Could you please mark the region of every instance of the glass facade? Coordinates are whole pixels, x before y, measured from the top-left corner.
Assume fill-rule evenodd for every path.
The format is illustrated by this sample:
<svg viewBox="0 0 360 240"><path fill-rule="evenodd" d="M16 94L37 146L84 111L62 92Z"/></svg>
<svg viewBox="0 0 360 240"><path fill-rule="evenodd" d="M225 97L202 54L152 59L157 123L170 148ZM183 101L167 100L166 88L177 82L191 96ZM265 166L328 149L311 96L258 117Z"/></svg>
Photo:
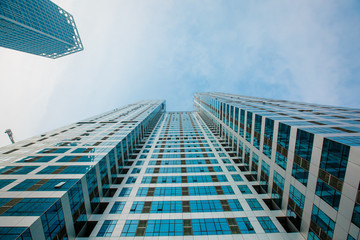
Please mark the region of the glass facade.
<svg viewBox="0 0 360 240"><path fill-rule="evenodd" d="M305 233L300 235L305 239L357 239L360 235L358 216L359 194L351 199L347 198L346 203L354 202L353 212L342 213L346 220L342 219L343 226L351 226L351 234L344 234L348 229L336 232L336 218L326 218L326 222L330 224L330 231L322 222L325 216L335 216L335 212L348 211L349 207L342 205L344 187L348 193L356 191L354 185L360 178L348 166L351 161L355 170L359 167L357 150L360 146L360 133L358 127L360 123L360 109L354 109L261 98L244 96L222 93L196 93L194 106L214 134L221 136L222 144L229 146L238 158L239 169L245 173L245 181L255 182L254 186L238 185L241 194L252 194L256 193L267 194L268 198L265 202L270 209L284 209L290 223L299 230L304 222L309 227ZM237 127L227 124L226 115L226 108L220 107L229 105L230 109L234 108L236 117L234 123ZM307 201L319 203L311 219L303 214L307 205ZM352 175L347 179L347 175L350 170Z"/></svg>
<svg viewBox="0 0 360 240"><path fill-rule="evenodd" d="M0 7L0 28L1 32L0 41L0 46L20 51L50 58L56 58L83 50L83 47L73 17L67 12L49 0L19 0L15 1L7 0L2 0Z"/></svg>

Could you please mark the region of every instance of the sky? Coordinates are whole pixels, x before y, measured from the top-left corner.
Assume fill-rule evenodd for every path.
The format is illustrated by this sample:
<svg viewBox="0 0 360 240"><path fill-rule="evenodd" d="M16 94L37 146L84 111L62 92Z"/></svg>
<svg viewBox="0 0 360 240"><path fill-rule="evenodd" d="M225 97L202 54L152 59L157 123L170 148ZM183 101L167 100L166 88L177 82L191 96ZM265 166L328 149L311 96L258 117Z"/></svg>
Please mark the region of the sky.
<svg viewBox="0 0 360 240"><path fill-rule="evenodd" d="M201 1L109 0L52 0L73 15L84 47L83 51L54 60L3 48L0 49L0 146L9 145L10 141L4 131L9 128L13 131L15 140L19 141L142 99L166 99L168 111L193 110L193 93L214 91L254 96L360 108L360 1L342 1L323 0L307 1L259 1L205 0Z"/></svg>

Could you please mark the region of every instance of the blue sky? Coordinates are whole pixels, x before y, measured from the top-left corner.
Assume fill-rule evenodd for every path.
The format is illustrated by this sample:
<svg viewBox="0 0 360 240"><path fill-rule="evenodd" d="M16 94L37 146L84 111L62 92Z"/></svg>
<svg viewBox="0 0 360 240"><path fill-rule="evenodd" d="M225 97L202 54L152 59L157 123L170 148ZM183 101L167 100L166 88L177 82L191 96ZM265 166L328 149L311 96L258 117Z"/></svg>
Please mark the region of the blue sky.
<svg viewBox="0 0 360 240"><path fill-rule="evenodd" d="M360 108L360 1L354 1L180 1L130 1L108 0L101 1L89 0L53 0L74 16L85 50L81 52L54 60L0 48L0 108L2 115L0 122L0 131L11 128L17 141L41 133L141 99L167 99L168 110L192 110L192 97L194 92L216 91L264 97L311 102ZM0 136L0 146L10 143L3 132Z"/></svg>

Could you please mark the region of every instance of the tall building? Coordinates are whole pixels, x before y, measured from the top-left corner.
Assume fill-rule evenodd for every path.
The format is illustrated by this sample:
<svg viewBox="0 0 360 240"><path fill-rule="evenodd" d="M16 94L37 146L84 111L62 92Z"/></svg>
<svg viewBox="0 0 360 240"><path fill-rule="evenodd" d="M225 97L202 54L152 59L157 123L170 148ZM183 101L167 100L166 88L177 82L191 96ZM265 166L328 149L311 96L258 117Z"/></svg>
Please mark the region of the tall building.
<svg viewBox="0 0 360 240"><path fill-rule="evenodd" d="M0 46L37 55L55 59L69 54L83 50L83 46L72 15L49 0L0 0Z"/></svg>
<svg viewBox="0 0 360 240"><path fill-rule="evenodd" d="M92 239L104 237L108 239L166 239L170 237L193 239L360 239L359 161L360 153L360 110L217 93L195 93L193 112L166 112L165 101L155 100L138 102L5 147L0 149L0 239Z"/></svg>

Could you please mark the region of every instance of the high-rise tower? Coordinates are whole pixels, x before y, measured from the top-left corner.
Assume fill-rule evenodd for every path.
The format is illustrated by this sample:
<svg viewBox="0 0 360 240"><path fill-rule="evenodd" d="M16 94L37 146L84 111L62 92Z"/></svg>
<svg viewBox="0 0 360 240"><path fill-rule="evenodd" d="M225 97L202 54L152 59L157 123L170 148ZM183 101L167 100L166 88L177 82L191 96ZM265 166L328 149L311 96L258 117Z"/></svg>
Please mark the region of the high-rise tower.
<svg viewBox="0 0 360 240"><path fill-rule="evenodd" d="M84 50L72 15L49 0L0 0L0 46L37 55L52 58L58 58L76 52Z"/></svg>
<svg viewBox="0 0 360 240"><path fill-rule="evenodd" d="M94 239L104 237L112 239L140 237L144 239L178 237L188 239L212 238L249 239L359 239L359 180L360 110L215 93L197 93L194 97L195 112L165 112L165 101L144 101L129 105L0 149L0 239L73 239L83 237Z"/></svg>
<svg viewBox="0 0 360 240"><path fill-rule="evenodd" d="M247 180L254 183L253 187L258 192L266 195L264 201L270 210L280 209L288 216L280 220L291 229L299 230L302 236L309 239L359 239L360 215L359 173L360 167L360 110L346 108L243 96L215 93L200 93L195 95L195 106L199 113L212 129L218 137L227 143L239 160L239 168L244 172Z"/></svg>

